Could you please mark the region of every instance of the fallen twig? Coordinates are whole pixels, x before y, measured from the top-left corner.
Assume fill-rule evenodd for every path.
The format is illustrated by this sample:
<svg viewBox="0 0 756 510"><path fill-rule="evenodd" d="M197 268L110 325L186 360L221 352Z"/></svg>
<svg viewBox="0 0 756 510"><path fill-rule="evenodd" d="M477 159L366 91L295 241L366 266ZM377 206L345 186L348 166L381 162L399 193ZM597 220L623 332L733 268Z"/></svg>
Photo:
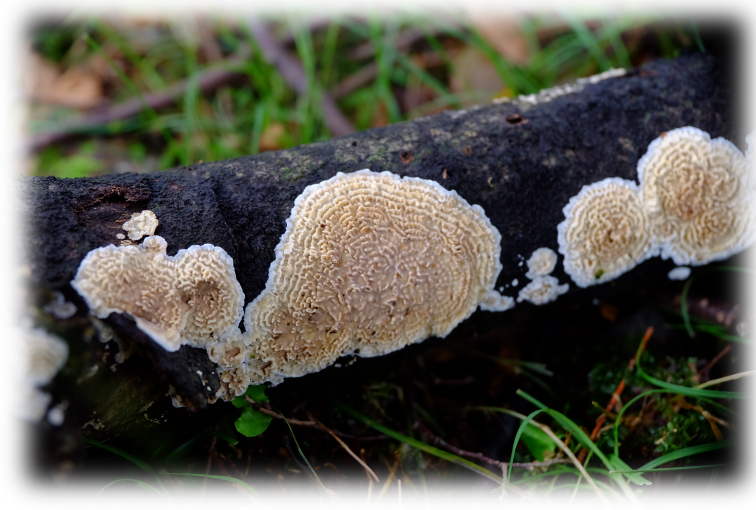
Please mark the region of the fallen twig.
<svg viewBox="0 0 756 510"><path fill-rule="evenodd" d="M473 458L506 469L508 468L509 463L492 459L482 454L463 450L452 445L432 433L429 429L419 422L415 422L415 428L421 428L425 434L433 440L436 444L440 445L458 455ZM567 459L552 459L554 460L539 462L540 461L525 463L512 463L512 467L524 468L530 471L538 467L546 467L555 464L572 463Z"/></svg>
<svg viewBox="0 0 756 510"><path fill-rule="evenodd" d="M398 455L397 455L394 463L390 470L389 474L376 500L376 503L380 501L387 491L394 477L400 462Z"/></svg>
<svg viewBox="0 0 756 510"><path fill-rule="evenodd" d="M256 18L249 18L246 24L255 38L264 56L279 72L287 83L295 89L299 95L307 94L309 84L302 64L293 56L289 54L286 50L274 37L266 25L260 20ZM354 133L355 130L351 123L343 114L329 93L322 91L321 96L324 120L334 137L342 136Z"/></svg>
<svg viewBox="0 0 756 510"><path fill-rule="evenodd" d="M266 506L249 491L237 483L231 482L225 482L231 485L238 494L247 501L251 503L261 510L269 510ZM215 467L217 467L224 476L232 476L222 459L222 454L219 454L216 450L212 450L211 453Z"/></svg>
<svg viewBox="0 0 756 510"><path fill-rule="evenodd" d="M287 452L296 465L298 466L302 473L313 486L320 496L322 498L329 501L332 501L341 507L346 506L346 503L339 493L326 487L316 478L314 473L310 470L310 467L305 464L299 459L291 448L288 437L284 436L283 439L284 446Z"/></svg>
<svg viewBox="0 0 756 510"><path fill-rule="evenodd" d="M330 434L347 452L350 455L368 472L375 478L376 482L379 482L379 478L377 476L369 466L356 455L350 449L334 432L329 429L318 420L309 412L305 411L315 423Z"/></svg>
<svg viewBox="0 0 756 510"><path fill-rule="evenodd" d="M208 457L206 465L205 474L206 475L203 479L203 481L200 493L200 497L204 496L207 484L208 475L212 464L213 455L217 441L217 436L213 436L211 442L208 454Z"/></svg>
<svg viewBox="0 0 756 510"><path fill-rule="evenodd" d="M313 421L302 421L284 417L274 411L267 409L247 396L243 397L258 410L275 418L287 421L291 424L313 427L314 428L321 428L318 424ZM347 434L334 429L324 429L336 435L350 439L361 440L379 440L388 438L388 436L382 434L374 436L364 436L364 437Z"/></svg>

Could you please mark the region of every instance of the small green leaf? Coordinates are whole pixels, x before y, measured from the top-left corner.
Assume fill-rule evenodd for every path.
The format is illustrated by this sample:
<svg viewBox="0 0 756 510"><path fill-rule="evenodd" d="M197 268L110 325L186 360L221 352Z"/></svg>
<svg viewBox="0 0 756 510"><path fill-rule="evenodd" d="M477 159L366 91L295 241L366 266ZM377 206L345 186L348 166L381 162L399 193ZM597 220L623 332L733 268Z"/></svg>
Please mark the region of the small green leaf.
<svg viewBox="0 0 756 510"><path fill-rule="evenodd" d="M250 407L244 409L240 417L235 422L235 426L238 432L247 437L254 437L259 435L265 431L271 422L273 417L267 414L257 411L250 406Z"/></svg>
<svg viewBox="0 0 756 510"><path fill-rule="evenodd" d="M527 448L537 461L544 462L544 454L546 451L553 452L557 447L556 443L544 432L540 429L529 423L524 430L522 436L522 438Z"/></svg>
<svg viewBox="0 0 756 510"><path fill-rule="evenodd" d="M249 386L244 395L235 397L232 402L235 407L240 408L245 408L252 405L245 399L245 396L256 402L270 402L264 392L266 388L264 385Z"/></svg>
<svg viewBox="0 0 756 510"><path fill-rule="evenodd" d="M651 482L644 478L638 473L633 471L624 461L620 459L618 455L613 454L609 457L611 462L615 467L614 471L617 471L625 474L629 481L633 482L637 485L651 485Z"/></svg>

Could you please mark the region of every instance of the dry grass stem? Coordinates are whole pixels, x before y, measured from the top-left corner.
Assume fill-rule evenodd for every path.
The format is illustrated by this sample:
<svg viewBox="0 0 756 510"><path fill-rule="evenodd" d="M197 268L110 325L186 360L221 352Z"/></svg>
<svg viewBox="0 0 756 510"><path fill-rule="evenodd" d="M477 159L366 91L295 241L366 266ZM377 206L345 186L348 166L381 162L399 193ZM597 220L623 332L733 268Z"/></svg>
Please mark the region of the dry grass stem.
<svg viewBox="0 0 756 510"><path fill-rule="evenodd" d="M730 381L736 380L743 377L750 376L756 373L756 370L751 371L743 372L724 377L706 382L698 385L693 388L695 389L700 389Z"/></svg>
<svg viewBox="0 0 756 510"><path fill-rule="evenodd" d="M585 479L591 486L600 499L608 506L609 502L605 494L596 484L585 469L582 464L569 449L554 433L547 425L541 424L531 420L530 423L538 427L550 437L564 452L569 458L575 466L581 473Z"/></svg>
<svg viewBox="0 0 756 510"><path fill-rule="evenodd" d="M388 476L375 502L379 502L387 491L394 477L399 465L399 458L397 457L393 466L392 466Z"/></svg>
<svg viewBox="0 0 756 510"><path fill-rule="evenodd" d="M318 420L309 412L305 411L312 420L324 430L330 434L347 452L350 455L371 475L374 477L376 482L379 482L379 479L372 469L355 454L351 450L340 438Z"/></svg>

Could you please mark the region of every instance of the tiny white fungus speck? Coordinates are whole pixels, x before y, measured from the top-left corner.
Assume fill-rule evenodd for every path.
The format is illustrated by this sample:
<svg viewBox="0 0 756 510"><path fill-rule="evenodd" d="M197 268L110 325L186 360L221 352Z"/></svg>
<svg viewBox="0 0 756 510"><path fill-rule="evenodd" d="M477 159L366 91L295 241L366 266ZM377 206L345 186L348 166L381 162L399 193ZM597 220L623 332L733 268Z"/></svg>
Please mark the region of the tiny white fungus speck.
<svg viewBox="0 0 756 510"><path fill-rule="evenodd" d="M668 278L671 280L685 280L689 277L691 273L691 269L688 267L677 267L673 269L668 273Z"/></svg>

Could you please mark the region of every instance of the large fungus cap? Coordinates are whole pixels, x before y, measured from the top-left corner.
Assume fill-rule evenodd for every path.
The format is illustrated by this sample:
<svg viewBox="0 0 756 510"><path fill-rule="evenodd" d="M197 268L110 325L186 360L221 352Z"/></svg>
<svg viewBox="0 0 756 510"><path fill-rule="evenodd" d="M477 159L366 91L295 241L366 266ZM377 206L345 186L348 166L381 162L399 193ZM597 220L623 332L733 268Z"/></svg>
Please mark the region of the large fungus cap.
<svg viewBox="0 0 756 510"><path fill-rule="evenodd" d="M636 183L618 178L609 178L583 187L563 209L565 220L557 226L559 251L564 257L564 268L576 284L582 288L611 280L631 269L640 262L653 255L647 231L647 221Z"/></svg>
<svg viewBox="0 0 756 510"><path fill-rule="evenodd" d="M752 180L745 157L733 144L722 138L711 140L709 134L693 127L685 127L667 132L650 144L647 152L638 162L638 176L641 183L641 193L648 215L653 242L660 246L662 258L671 258L677 265L697 265L723 259L742 250L752 242L754 233L753 202L755 198Z"/></svg>
<svg viewBox="0 0 756 510"><path fill-rule="evenodd" d="M402 178L388 172L376 173L364 170L350 174L339 174L317 185L308 186L296 201L270 271L266 288L248 307L245 314L245 328L252 338L250 347L256 357L250 371L255 382L279 381L282 376L298 376L319 370L346 353L376 356L422 340L432 335L443 337L485 301L497 306L490 294L501 267L499 260L501 237L479 206L471 206L455 192L446 190L434 182L417 178Z"/></svg>

